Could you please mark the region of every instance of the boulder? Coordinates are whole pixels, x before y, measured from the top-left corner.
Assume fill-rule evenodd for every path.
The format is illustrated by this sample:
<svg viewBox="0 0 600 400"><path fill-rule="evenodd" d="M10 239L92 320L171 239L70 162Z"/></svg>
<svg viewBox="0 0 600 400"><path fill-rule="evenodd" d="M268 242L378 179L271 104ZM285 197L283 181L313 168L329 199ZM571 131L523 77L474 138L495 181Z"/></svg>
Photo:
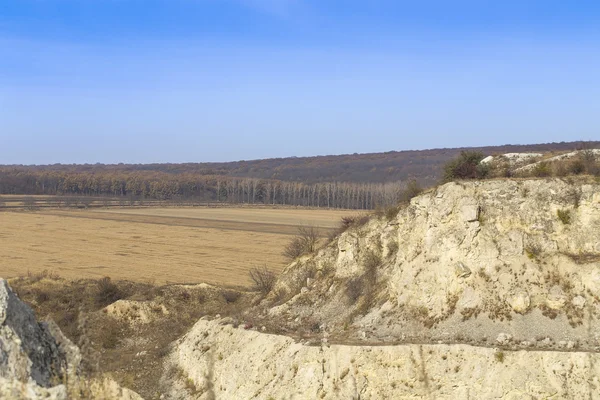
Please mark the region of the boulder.
<svg viewBox="0 0 600 400"><path fill-rule="evenodd" d="M62 336L60 345L53 335L47 323L38 323L32 310L18 298L4 279L0 279L0 377L9 380L27 381L31 379L36 385L46 388L57 382L61 382L66 375L68 367L77 368L79 363L80 357L76 347L67 339ZM66 357L71 355L71 361Z"/></svg>

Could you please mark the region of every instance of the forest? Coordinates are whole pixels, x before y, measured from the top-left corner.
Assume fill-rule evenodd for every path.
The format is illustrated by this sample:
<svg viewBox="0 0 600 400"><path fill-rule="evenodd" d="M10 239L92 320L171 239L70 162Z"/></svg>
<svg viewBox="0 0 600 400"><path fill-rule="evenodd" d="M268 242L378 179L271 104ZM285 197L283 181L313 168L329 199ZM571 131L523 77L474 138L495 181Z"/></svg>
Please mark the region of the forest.
<svg viewBox="0 0 600 400"><path fill-rule="evenodd" d="M395 203L408 190L415 191L417 186L429 186L440 181L445 163L459 154L463 148L314 157L272 159L223 163L151 164L105 164L21 166L0 166L0 194L64 195L125 197L131 199L149 199L166 200L189 199L210 202L285 205L337 208L370 209ZM468 149L490 155L511 152L540 152L572 150L583 147L600 147L600 142L564 142L532 145L511 145Z"/></svg>
<svg viewBox="0 0 600 400"><path fill-rule="evenodd" d="M24 170L13 167L0 167L0 194L61 195L126 197L132 201L145 199L168 200L192 200L204 202L217 202L237 204L260 204L357 209L369 209L395 203L408 185L401 182L373 183L332 182L308 184L297 182L216 176L207 176L192 174L170 174L152 171L120 172L61 172L37 170Z"/></svg>

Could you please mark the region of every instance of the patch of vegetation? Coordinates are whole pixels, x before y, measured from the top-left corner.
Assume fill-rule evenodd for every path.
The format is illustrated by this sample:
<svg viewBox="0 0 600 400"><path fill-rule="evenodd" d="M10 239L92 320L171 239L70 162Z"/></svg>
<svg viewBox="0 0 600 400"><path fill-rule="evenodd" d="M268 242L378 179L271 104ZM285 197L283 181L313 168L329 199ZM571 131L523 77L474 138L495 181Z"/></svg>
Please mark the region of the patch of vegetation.
<svg viewBox="0 0 600 400"><path fill-rule="evenodd" d="M489 167L484 164L480 164L481 160L485 157L483 153L472 151L462 151L458 157L445 164L444 169L443 181L446 182L463 179L482 179L488 176L489 172Z"/></svg>
<svg viewBox="0 0 600 400"><path fill-rule="evenodd" d="M532 260L537 260L540 256L542 252L542 249L540 245L536 243L531 243L525 247L525 254L526 252L528 258Z"/></svg>
<svg viewBox="0 0 600 400"><path fill-rule="evenodd" d="M365 274L367 278L370 282L374 283L376 282L377 272L378 268L381 266L382 262L381 256L377 253L372 251L368 251L363 259L363 263Z"/></svg>
<svg viewBox="0 0 600 400"><path fill-rule="evenodd" d="M537 164L534 167L531 172L533 176L538 177L548 177L552 176L553 172L551 165L549 162L541 162Z"/></svg>
<svg viewBox="0 0 600 400"><path fill-rule="evenodd" d="M53 272L46 269L41 272L37 273L31 273L29 270L27 273L27 280L32 283L35 283L40 281L44 279L54 280L58 280L59 279L59 275Z"/></svg>
<svg viewBox="0 0 600 400"><path fill-rule="evenodd" d="M580 252L578 253L562 253L565 255L575 262L577 264L586 264L598 262L600 261L600 254L596 253L584 252Z"/></svg>
<svg viewBox="0 0 600 400"><path fill-rule="evenodd" d="M506 320L508 321L512 320L512 309L508 306L504 300L500 298L497 295L493 298L491 297L486 300L484 306L484 311L488 312L488 317L492 320L497 320L502 321Z"/></svg>
<svg viewBox="0 0 600 400"><path fill-rule="evenodd" d="M96 301L99 306L103 307L108 305L127 296L122 289L117 286L114 282L112 282L110 277L105 277L98 280L97 285Z"/></svg>
<svg viewBox="0 0 600 400"><path fill-rule="evenodd" d="M566 210L561 209L557 210L557 215L560 221L565 225L567 225L571 223L571 214L570 210Z"/></svg>
<svg viewBox="0 0 600 400"><path fill-rule="evenodd" d="M102 328L99 332L98 339L99 337L99 342L104 349L115 349L119 342L121 335L121 326L118 321L110 317L103 318Z"/></svg>
<svg viewBox="0 0 600 400"><path fill-rule="evenodd" d="M327 241L331 242L335 239L341 234L351 228L355 228L363 226L371 219L370 215L366 214L359 215L351 215L342 217L338 228L333 230L328 234Z"/></svg>
<svg viewBox="0 0 600 400"><path fill-rule="evenodd" d="M373 214L379 218L384 217L389 221L394 220L397 216L399 212L406 204L397 203L399 204L395 204L384 206L377 206Z"/></svg>
<svg viewBox="0 0 600 400"><path fill-rule="evenodd" d="M579 207L581 201L582 193L580 189L572 188L567 191L566 196L566 201L572 204L575 208Z"/></svg>
<svg viewBox="0 0 600 400"><path fill-rule="evenodd" d="M491 283L491 277L484 269L480 269L477 273L477 275L483 279L485 281L489 283L490 281Z"/></svg>
<svg viewBox="0 0 600 400"><path fill-rule="evenodd" d="M399 245L397 240L390 240L392 241L388 242L387 248L389 256L394 254L397 253L398 249L399 249Z"/></svg>
<svg viewBox="0 0 600 400"><path fill-rule="evenodd" d="M219 314L238 319L249 302L241 300L245 293L239 291L238 300L232 303L228 302L218 289L179 285L155 286L149 284L125 281L110 281L128 301L147 302L151 313L151 322L143 323L103 312L103 304L97 301L98 287L110 287L105 280L82 279L78 280L68 280L57 277L39 279L38 274L25 276L9 280L10 284L21 299L33 308L38 318L54 320L66 336L80 347L84 361L84 371L92 375L108 373L121 385L132 389L145 398L157 398L156 393L161 392L160 379L164 372L165 356L171 351L171 343L188 331L202 316ZM131 368L136 365L134 376ZM169 312L163 313L162 306ZM45 299L40 302L40 295ZM132 336L138 340L132 341Z"/></svg>
<svg viewBox="0 0 600 400"><path fill-rule="evenodd" d="M497 362L503 363L505 358L503 351L499 350L494 353L494 357Z"/></svg>
<svg viewBox="0 0 600 400"><path fill-rule="evenodd" d="M239 291L230 289L223 289L222 291L221 289L221 294L227 303L236 303L241 296L241 294Z"/></svg>
<svg viewBox="0 0 600 400"><path fill-rule="evenodd" d="M298 233L285 248L282 254L291 261L303 255L313 253L316 249L319 239L319 231L314 227L298 227Z"/></svg>
<svg viewBox="0 0 600 400"><path fill-rule="evenodd" d="M341 228L345 230L344 231L351 227L359 227L364 225L369 221L370 217L366 214L361 214L363 215L346 216L341 218Z"/></svg>
<svg viewBox="0 0 600 400"><path fill-rule="evenodd" d="M274 286L276 281L276 276L274 272L270 270L266 266L261 268L254 268L249 271L250 277L254 284L254 288L261 293L266 294L270 292Z"/></svg>
<svg viewBox="0 0 600 400"><path fill-rule="evenodd" d="M550 319L554 320L558 315L558 311L551 308L544 304L542 304L538 306L542 313L542 315L543 315Z"/></svg>
<svg viewBox="0 0 600 400"><path fill-rule="evenodd" d="M400 192L399 198L400 202L409 202L413 198L417 196L423 192L422 188L419 184L416 179L410 179L407 183L405 188Z"/></svg>
<svg viewBox="0 0 600 400"><path fill-rule="evenodd" d="M349 318L352 319L355 315L367 312L372 305L375 299L378 270L382 262L381 255L372 251L368 251L362 259L363 268L363 272L360 276L349 279L346 283L345 292L349 305L359 304L350 315Z"/></svg>
<svg viewBox="0 0 600 400"><path fill-rule="evenodd" d="M480 313L480 309L476 307L472 307L474 308L464 308L461 312L462 317L462 321L464 321L468 320L472 318L476 318L479 314Z"/></svg>
<svg viewBox="0 0 600 400"><path fill-rule="evenodd" d="M364 286L362 277L355 277L348 280L346 284L346 288L345 292L350 304L355 304L363 293Z"/></svg>

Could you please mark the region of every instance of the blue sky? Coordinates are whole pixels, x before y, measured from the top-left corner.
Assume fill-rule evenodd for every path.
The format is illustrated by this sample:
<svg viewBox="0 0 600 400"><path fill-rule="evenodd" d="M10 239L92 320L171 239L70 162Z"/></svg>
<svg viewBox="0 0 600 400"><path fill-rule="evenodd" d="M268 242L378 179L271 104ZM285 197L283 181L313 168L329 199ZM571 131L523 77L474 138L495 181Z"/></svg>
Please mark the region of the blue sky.
<svg viewBox="0 0 600 400"><path fill-rule="evenodd" d="M0 164L194 162L501 144L600 139L600 3L596 1L444 1L218 0L0 0Z"/></svg>

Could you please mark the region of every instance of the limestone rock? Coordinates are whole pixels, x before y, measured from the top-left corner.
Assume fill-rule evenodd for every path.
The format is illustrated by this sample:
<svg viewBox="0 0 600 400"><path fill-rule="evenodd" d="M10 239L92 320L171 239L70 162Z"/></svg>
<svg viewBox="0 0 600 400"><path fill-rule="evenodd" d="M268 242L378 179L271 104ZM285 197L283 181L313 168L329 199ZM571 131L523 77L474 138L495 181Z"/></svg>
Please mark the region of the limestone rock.
<svg viewBox="0 0 600 400"><path fill-rule="evenodd" d="M586 299L584 297L580 296L575 296L572 301L572 303L575 307L579 309L583 309L586 303Z"/></svg>
<svg viewBox="0 0 600 400"><path fill-rule="evenodd" d="M0 279L0 377L10 380L26 381L30 379L37 385L43 387L50 387L53 382L61 382L66 373L66 366L68 365L67 354L61 349L45 323L38 323L32 310L17 297L4 279ZM76 364L76 360L72 360L71 364Z"/></svg>
<svg viewBox="0 0 600 400"><path fill-rule="evenodd" d="M546 302L549 308L556 310L563 308L566 303L567 298L563 291L561 287L557 286L553 286L550 290Z"/></svg>
<svg viewBox="0 0 600 400"><path fill-rule="evenodd" d="M470 204L462 206L461 210L461 214L464 221L469 222L473 222L478 220L480 210L478 205L474 204Z"/></svg>
<svg viewBox="0 0 600 400"><path fill-rule="evenodd" d="M510 334L504 333L500 333L496 339L497 342L502 345L508 345L512 339L512 337Z"/></svg>
<svg viewBox="0 0 600 400"><path fill-rule="evenodd" d="M508 298L508 302L512 309L516 312L522 314L526 313L529 309L531 301L530 302L530 297L527 293L523 291L516 294Z"/></svg>
<svg viewBox="0 0 600 400"><path fill-rule="evenodd" d="M470 276L471 274L471 270L462 263L460 262L456 264L455 269L456 276L460 278L465 278Z"/></svg>
<svg viewBox="0 0 600 400"><path fill-rule="evenodd" d="M503 351L500 357L494 348L442 344L375 346L351 346L328 343L320 345L303 345L287 337L221 327L213 321L199 321L194 327L177 345L170 357L171 367L180 369L185 380L204 392L202 399L294 398L303 399L349 399L353 398L426 399L446 399L467 398L486 399L561 398L597 398L600 383L600 355L595 353L555 351ZM171 385L171 391L165 394L165 399L179 399L190 398L188 394L177 387L183 387L183 383ZM194 351L198 343L212 343L213 351L205 353Z"/></svg>

